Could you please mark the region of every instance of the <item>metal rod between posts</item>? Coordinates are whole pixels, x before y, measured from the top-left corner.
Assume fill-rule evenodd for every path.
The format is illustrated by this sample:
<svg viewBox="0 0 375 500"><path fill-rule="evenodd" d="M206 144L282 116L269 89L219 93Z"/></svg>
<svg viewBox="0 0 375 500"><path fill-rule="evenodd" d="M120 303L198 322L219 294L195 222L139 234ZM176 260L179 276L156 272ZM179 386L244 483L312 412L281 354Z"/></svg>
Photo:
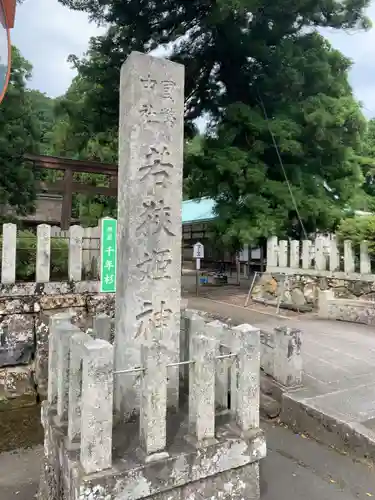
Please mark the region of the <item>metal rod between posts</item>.
<svg viewBox="0 0 375 500"><path fill-rule="evenodd" d="M144 372L146 368L140 367L136 367L132 368L123 370L118 370L113 372L114 375L125 374L131 373ZM186 360L188 361L184 361L173 363L167 364L166 367L169 368L186 365L190 365L195 364L195 360ZM232 354L228 354L220 355L215 357L216 360L222 360L230 358L235 358L237 355L237 353L230 353Z"/></svg>

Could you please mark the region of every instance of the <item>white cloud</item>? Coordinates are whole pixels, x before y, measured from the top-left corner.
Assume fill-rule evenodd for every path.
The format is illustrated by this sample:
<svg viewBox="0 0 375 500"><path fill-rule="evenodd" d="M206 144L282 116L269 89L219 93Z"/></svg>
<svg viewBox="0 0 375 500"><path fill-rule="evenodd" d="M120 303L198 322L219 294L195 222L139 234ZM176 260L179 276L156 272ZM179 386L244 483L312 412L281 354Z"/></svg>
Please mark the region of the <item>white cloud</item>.
<svg viewBox="0 0 375 500"><path fill-rule="evenodd" d="M34 68L32 80L30 86L38 89L53 97L63 94L68 87L75 73L67 62L68 55L72 53L80 56L87 50L90 37L100 34L103 30L88 22L88 16L81 12L71 11L59 4L57 0L25 0L24 4L17 8L15 28L11 31L12 41L21 51L25 58L31 62ZM354 61L350 76L356 97L364 103L364 111L369 116L375 116L375 60L373 56L373 48L375 44L375 30L350 34L326 29L325 33L333 45ZM375 0L367 13L375 22Z"/></svg>
<svg viewBox="0 0 375 500"><path fill-rule="evenodd" d="M68 87L75 73L67 61L69 54L81 55L87 50L90 37L101 33L102 29L97 28L95 24L90 24L85 13L73 11L59 4L57 0L26 0L23 4L17 7L15 26L11 33L12 41L20 50L23 56L33 64L33 77L30 86L55 97L64 93Z"/></svg>

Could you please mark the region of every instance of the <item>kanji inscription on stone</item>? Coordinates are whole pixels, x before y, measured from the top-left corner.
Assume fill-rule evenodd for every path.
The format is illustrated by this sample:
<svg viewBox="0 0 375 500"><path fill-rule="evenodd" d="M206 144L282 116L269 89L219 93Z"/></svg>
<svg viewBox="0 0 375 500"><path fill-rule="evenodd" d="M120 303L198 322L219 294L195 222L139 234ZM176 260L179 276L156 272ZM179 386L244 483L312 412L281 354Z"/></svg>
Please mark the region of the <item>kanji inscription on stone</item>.
<svg viewBox="0 0 375 500"><path fill-rule="evenodd" d="M172 310L165 305L165 301L161 301L159 309L154 309L152 302L144 302L142 312L137 315L136 318L139 322L139 325L137 330L136 337L138 337L142 335L147 336L147 334L153 332L153 330L159 331L160 338L161 338L163 329L168 327L170 319L172 314Z"/></svg>
<svg viewBox="0 0 375 500"><path fill-rule="evenodd" d="M151 146L146 156L144 164L140 167L140 171L143 175L140 180L143 181L151 177L155 184L166 187L168 178L169 178L171 169L173 169L173 165L170 161L170 153L166 145L160 145L156 146Z"/></svg>
<svg viewBox="0 0 375 500"><path fill-rule="evenodd" d="M118 188L118 219L115 346L116 368L121 371L141 364L140 347L144 338L141 331L151 338L150 332L154 330L165 347L169 364L179 362L180 305L181 295L181 221L184 113L184 67L165 59L133 52L122 67L120 89L120 106ZM139 408L139 391L135 375L115 378L115 407L123 413L132 413ZM178 368L169 368L168 402L174 406L178 401Z"/></svg>
<svg viewBox="0 0 375 500"><path fill-rule="evenodd" d="M141 281L145 281L147 277L157 280L167 279L171 279L171 277L168 273L168 269L172 262L170 249L158 250L153 249L152 252L145 252L144 258L137 266L141 273Z"/></svg>
<svg viewBox="0 0 375 500"><path fill-rule="evenodd" d="M164 204L164 200L161 199L157 201L151 200L143 203L144 210L140 217L141 222L137 228L137 234L143 234L145 237L149 234L155 234L163 232L170 236L176 236L171 229L172 225L171 214L171 207Z"/></svg>

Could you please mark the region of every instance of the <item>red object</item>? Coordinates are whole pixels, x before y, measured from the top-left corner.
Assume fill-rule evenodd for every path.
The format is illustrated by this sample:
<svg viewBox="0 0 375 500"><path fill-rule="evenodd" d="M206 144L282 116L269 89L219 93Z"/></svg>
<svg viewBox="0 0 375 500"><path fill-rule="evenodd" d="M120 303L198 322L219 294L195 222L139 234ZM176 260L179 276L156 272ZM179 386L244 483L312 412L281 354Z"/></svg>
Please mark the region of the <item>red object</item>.
<svg viewBox="0 0 375 500"><path fill-rule="evenodd" d="M1 20L2 24L6 26L8 29L12 29L14 26L15 16L16 4L16 0L0 0L2 7L1 11L2 11L4 11L5 15L5 21L3 18L2 12L1 13Z"/></svg>

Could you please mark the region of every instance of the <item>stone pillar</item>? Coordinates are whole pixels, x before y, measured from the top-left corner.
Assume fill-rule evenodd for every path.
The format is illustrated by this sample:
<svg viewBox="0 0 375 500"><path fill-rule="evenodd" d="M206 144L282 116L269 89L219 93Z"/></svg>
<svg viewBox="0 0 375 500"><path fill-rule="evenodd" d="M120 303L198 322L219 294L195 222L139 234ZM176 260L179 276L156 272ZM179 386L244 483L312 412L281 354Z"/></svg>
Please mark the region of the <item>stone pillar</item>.
<svg viewBox="0 0 375 500"><path fill-rule="evenodd" d="M329 270L333 272L341 270L340 269L340 255L338 249L337 241L336 236L332 237L330 241L329 262Z"/></svg>
<svg viewBox="0 0 375 500"><path fill-rule="evenodd" d="M344 271L349 274L354 273L355 269L355 265L354 258L353 248L351 240L345 240L344 243Z"/></svg>
<svg viewBox="0 0 375 500"><path fill-rule="evenodd" d="M113 413L113 346L102 339L96 339L84 344L83 349L82 394L82 420L84 424L81 429L81 442L80 461L86 474L99 472L112 466L112 435Z"/></svg>
<svg viewBox="0 0 375 500"><path fill-rule="evenodd" d="M37 242L36 265L36 283L44 283L49 282L50 278L50 267L51 245L51 226L46 224L42 224L37 226Z"/></svg>
<svg viewBox="0 0 375 500"><path fill-rule="evenodd" d="M326 261L324 249L324 240L323 238L318 236L315 240L315 270L320 271L325 271L326 269Z"/></svg>
<svg viewBox="0 0 375 500"><path fill-rule="evenodd" d="M274 268L278 266L278 238L275 236L268 238L267 243L267 270L271 269L269 268Z"/></svg>
<svg viewBox="0 0 375 500"><path fill-rule="evenodd" d="M232 383L231 396L235 388L235 406L234 411L237 423L244 432L252 428L259 428L260 376L260 329L244 324L233 328L234 340L236 347L237 356L235 365L236 369L235 383Z"/></svg>
<svg viewBox="0 0 375 500"><path fill-rule="evenodd" d="M274 339L275 343L274 358L274 378L280 383L285 386L291 387L300 385L302 382L302 364L301 347L302 343L301 330L285 327L279 327L274 329Z"/></svg>
<svg viewBox="0 0 375 500"><path fill-rule="evenodd" d="M69 245L68 264L68 268L69 280L74 282L81 281L82 277L82 255L83 233L83 227L75 225L70 227L69 234Z"/></svg>
<svg viewBox="0 0 375 500"><path fill-rule="evenodd" d="M368 242L363 240L360 244L360 273L363 274L371 274L371 261L369 256L368 247Z"/></svg>
<svg viewBox="0 0 375 500"><path fill-rule="evenodd" d="M191 360L195 362L190 365L189 388L189 431L198 442L209 439L213 439L215 435L215 368L216 340L200 335L194 335L191 340Z"/></svg>
<svg viewBox="0 0 375 500"><path fill-rule="evenodd" d="M80 330L73 324L67 322L65 323L61 323L57 325L54 336L54 341L57 345L57 415L60 422L66 421L68 417L69 385L70 346L71 338L74 334L80 333Z"/></svg>
<svg viewBox="0 0 375 500"><path fill-rule="evenodd" d="M303 240L302 243L302 268L305 269L310 269L311 267L311 252L312 244L310 240Z"/></svg>
<svg viewBox="0 0 375 500"><path fill-rule="evenodd" d="M118 180L118 235L115 342L116 370L127 369L140 364L140 346L157 335L166 348L170 362L177 362L179 358L181 268L181 212L182 190L184 95L184 67L167 60L133 52L122 67L120 89L119 161ZM115 405L122 416L127 417L139 410L139 398L136 377L116 378ZM169 403L175 407L178 403L178 368L170 371Z"/></svg>
<svg viewBox="0 0 375 500"><path fill-rule="evenodd" d="M167 393L167 377L166 354L165 350L161 344L155 341L148 345L141 346L141 353L142 365L145 370L142 377L140 412L140 437L141 447L146 456L150 458L151 455L165 452L166 442Z"/></svg>
<svg viewBox="0 0 375 500"><path fill-rule="evenodd" d="M82 332L71 335L70 342L70 355L69 378L69 393L68 416L68 438L71 443L79 438L81 431L81 407L82 385L82 370L83 348L84 344L91 341L92 339L88 334Z"/></svg>
<svg viewBox="0 0 375 500"><path fill-rule="evenodd" d="M279 243L279 267L282 268L287 268L288 266L288 241L286 240L280 240Z"/></svg>
<svg viewBox="0 0 375 500"><path fill-rule="evenodd" d="M323 319L329 319L330 317L329 302L333 300L334 300L334 292L331 290L319 290L318 301L318 316Z"/></svg>
<svg viewBox="0 0 375 500"><path fill-rule="evenodd" d="M228 409L229 379L229 368L233 360L228 358L220 360L216 363L216 382L215 397L217 406L222 409ZM206 324L206 330L207 336L217 339L217 356L230 354L231 351L230 346L230 341L229 337L230 331L227 325L217 320L216 320Z"/></svg>
<svg viewBox="0 0 375 500"><path fill-rule="evenodd" d="M292 240L290 243L290 267L295 269L299 269L300 267L300 242L297 240Z"/></svg>
<svg viewBox="0 0 375 500"><path fill-rule="evenodd" d="M111 342L112 323L112 319L106 314L102 313L94 316L93 321L93 329L95 338L99 338Z"/></svg>
<svg viewBox="0 0 375 500"><path fill-rule="evenodd" d="M1 282L4 284L10 284L15 283L16 273L16 256L17 234L17 228L16 224L11 223L3 224L2 247L2 267Z"/></svg>
<svg viewBox="0 0 375 500"><path fill-rule="evenodd" d="M49 340L48 338L49 345L48 368L48 400L49 404L54 405L57 403L57 393L58 371L58 349L57 328L64 324L68 326L71 324L72 314L73 313L65 312L52 315L49 320Z"/></svg>

